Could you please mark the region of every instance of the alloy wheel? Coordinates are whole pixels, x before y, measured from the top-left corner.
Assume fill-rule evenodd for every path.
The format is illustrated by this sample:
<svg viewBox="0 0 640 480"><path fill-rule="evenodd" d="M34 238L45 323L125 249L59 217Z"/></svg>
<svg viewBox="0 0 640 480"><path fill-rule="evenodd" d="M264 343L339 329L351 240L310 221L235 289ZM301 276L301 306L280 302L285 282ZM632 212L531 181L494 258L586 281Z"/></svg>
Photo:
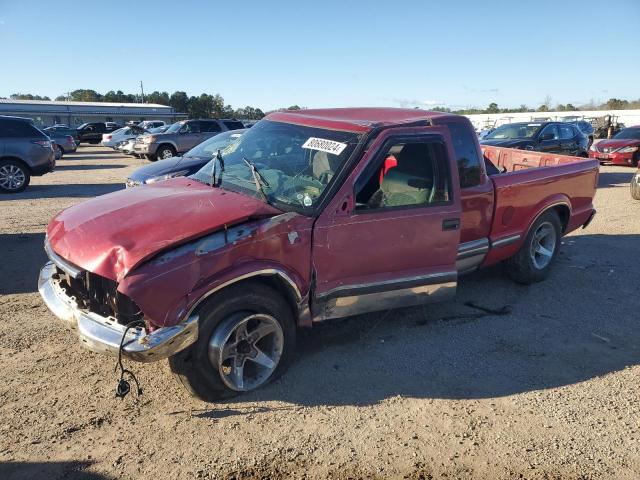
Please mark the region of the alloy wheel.
<svg viewBox="0 0 640 480"><path fill-rule="evenodd" d="M556 232L554 226L548 222L543 222L536 230L533 236L530 248L530 256L533 264L538 270L542 270L549 265L553 257L556 247Z"/></svg>
<svg viewBox="0 0 640 480"><path fill-rule="evenodd" d="M17 190L22 187L26 179L25 173L22 169L15 165L10 164L8 165L4 165L0 167L0 187L10 191Z"/></svg>
<svg viewBox="0 0 640 480"><path fill-rule="evenodd" d="M235 391L249 391L259 387L267 381L276 369L282 356L284 344L284 333L280 324L274 317L266 314L241 314L234 315L222 322L214 332L209 342L209 360L217 370L222 381L231 389Z"/></svg>

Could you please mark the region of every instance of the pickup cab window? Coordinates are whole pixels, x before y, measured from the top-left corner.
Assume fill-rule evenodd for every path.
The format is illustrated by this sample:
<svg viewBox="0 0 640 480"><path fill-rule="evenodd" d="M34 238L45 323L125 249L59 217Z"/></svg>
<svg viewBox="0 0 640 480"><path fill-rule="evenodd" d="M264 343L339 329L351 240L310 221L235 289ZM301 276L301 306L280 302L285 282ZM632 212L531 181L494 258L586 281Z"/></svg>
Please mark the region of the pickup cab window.
<svg viewBox="0 0 640 480"><path fill-rule="evenodd" d="M473 130L460 122L448 122L446 125L450 132L456 157L461 189L475 186L480 184L481 178L480 155L478 151L475 138L473 134Z"/></svg>
<svg viewBox="0 0 640 480"><path fill-rule="evenodd" d="M356 203L356 210L364 210L424 206L447 203L450 199L450 176L447 159L446 152L442 144L433 142L412 142L408 143L395 143L384 150L374 164L373 169L369 168L365 171L366 179L357 183Z"/></svg>

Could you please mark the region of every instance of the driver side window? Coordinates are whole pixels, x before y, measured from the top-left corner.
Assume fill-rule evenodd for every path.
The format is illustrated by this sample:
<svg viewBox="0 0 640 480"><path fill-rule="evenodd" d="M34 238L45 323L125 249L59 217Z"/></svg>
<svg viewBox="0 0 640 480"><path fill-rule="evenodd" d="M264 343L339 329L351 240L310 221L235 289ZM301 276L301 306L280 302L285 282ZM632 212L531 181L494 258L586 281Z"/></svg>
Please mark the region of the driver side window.
<svg viewBox="0 0 640 480"><path fill-rule="evenodd" d="M547 134L551 134L554 136L549 139L550 140L558 140L559 136L558 129L556 125L547 125L542 131L540 135L541 136L543 136Z"/></svg>
<svg viewBox="0 0 640 480"><path fill-rule="evenodd" d="M445 148L442 144L433 142L405 142L395 143L384 149L375 161L366 169L356 184L356 210L363 210L426 206L447 203L451 200L451 177Z"/></svg>

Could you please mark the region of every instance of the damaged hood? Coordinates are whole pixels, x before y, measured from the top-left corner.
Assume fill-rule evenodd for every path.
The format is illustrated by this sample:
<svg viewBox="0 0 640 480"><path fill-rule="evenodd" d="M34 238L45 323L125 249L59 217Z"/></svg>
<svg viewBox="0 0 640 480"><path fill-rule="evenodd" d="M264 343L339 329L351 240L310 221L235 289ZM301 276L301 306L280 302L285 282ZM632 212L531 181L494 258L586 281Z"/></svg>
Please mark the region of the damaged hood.
<svg viewBox="0 0 640 480"><path fill-rule="evenodd" d="M53 218L47 229L47 235L52 248L58 255L81 268L118 282L138 264L167 248L232 225L246 221L251 218L262 218L278 215L281 211L255 198L202 184L194 180L182 177L142 187L123 190L95 198L65 210Z"/></svg>

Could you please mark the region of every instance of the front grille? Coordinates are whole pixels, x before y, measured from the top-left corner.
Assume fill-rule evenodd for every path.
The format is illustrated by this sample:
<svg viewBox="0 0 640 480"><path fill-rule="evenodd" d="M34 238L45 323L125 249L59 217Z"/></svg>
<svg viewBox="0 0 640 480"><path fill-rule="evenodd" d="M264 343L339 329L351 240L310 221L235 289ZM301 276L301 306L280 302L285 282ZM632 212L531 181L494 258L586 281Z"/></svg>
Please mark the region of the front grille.
<svg viewBox="0 0 640 480"><path fill-rule="evenodd" d="M82 272L79 278L73 278L56 266L56 277L60 280L60 285L67 295L74 298L80 307L102 316L115 318L118 323L125 325L135 321L143 321L143 314L139 307L127 296L117 291L117 283L111 280L90 272Z"/></svg>

